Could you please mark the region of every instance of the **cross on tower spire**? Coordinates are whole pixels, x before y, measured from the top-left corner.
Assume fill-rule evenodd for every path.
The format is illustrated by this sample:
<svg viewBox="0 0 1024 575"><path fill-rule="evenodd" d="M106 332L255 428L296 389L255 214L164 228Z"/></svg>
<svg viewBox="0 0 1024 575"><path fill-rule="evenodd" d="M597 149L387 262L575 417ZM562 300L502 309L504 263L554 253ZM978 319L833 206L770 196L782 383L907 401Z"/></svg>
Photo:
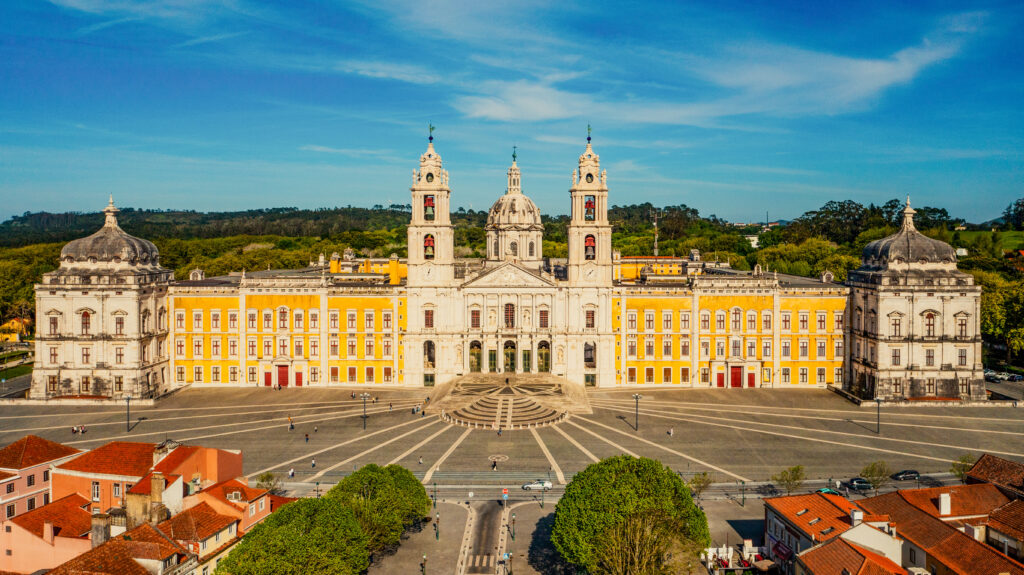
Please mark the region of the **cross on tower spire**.
<svg viewBox="0 0 1024 575"><path fill-rule="evenodd" d="M433 124L428 122L428 128L429 134L428 141L432 143L433 139L433 133L435 129L436 128L432 125Z"/></svg>
<svg viewBox="0 0 1024 575"><path fill-rule="evenodd" d="M587 140L589 144L591 141L591 126L588 122L587 131L587 135L588 133Z"/></svg>
<svg viewBox="0 0 1024 575"><path fill-rule="evenodd" d="M513 149L512 157L514 164L517 160L517 146L515 145L514 144Z"/></svg>

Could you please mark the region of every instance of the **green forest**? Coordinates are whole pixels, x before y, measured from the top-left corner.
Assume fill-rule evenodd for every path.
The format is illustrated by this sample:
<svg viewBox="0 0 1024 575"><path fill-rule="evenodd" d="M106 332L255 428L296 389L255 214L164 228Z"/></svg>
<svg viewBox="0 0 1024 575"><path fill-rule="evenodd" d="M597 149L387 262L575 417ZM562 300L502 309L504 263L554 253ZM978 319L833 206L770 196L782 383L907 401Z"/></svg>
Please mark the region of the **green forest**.
<svg viewBox="0 0 1024 575"><path fill-rule="evenodd" d="M117 218L127 232L153 241L160 250L162 265L174 270L176 277L183 280L191 269L202 268L209 278L233 271L303 267L320 256L352 248L359 257L406 256L406 227L412 206L394 204L369 208L343 207L308 210L285 208L231 212L210 212L122 209ZM609 218L613 226L613 247L625 256L652 255L654 244L654 217L657 213L659 255L687 256L691 249L699 249L705 260L726 261L736 269L750 269L757 264L768 270L813 277L829 269L840 282L860 263L861 250L869 242L897 231L904 203L894 199L882 205L863 205L852 200L831 202L765 231L764 225L737 226L684 205L657 208L649 203L610 207ZM982 315L986 338L1015 354L1024 351L1024 281L1015 250L1024 247L1024 198L1008 206L996 228L972 226L956 231L964 223L940 208L920 207L915 217L917 228L927 235L969 250L960 260L960 269L975 274L986 289ZM0 224L0 320L31 316L34 308L33 287L45 272L56 268L61 247L70 240L90 235L103 225L103 213L40 213L18 215ZM487 212L459 208L452 213L458 257L483 257ZM544 255L555 258L566 257L568 215L544 216ZM757 235L761 246L755 250L745 236Z"/></svg>

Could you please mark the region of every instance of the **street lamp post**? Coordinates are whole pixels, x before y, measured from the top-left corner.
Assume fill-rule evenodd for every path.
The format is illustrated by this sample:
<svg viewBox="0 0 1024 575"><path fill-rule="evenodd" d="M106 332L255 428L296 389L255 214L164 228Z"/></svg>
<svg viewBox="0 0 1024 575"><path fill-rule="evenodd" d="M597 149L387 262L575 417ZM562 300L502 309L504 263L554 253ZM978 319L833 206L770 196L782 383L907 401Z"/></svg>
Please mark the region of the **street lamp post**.
<svg viewBox="0 0 1024 575"><path fill-rule="evenodd" d="M515 541L515 526L516 514L512 512L512 523L511 536L513 541Z"/></svg>
<svg viewBox="0 0 1024 575"><path fill-rule="evenodd" d="M359 396L363 401L363 428L365 431L366 427L367 416L366 411L366 401L372 397L369 393L363 393Z"/></svg>
<svg viewBox="0 0 1024 575"><path fill-rule="evenodd" d="M433 506L436 510L437 496L437 483L435 480L434 485L434 491Z"/></svg>
<svg viewBox="0 0 1024 575"><path fill-rule="evenodd" d="M638 430L638 415L639 401L643 396L639 394L633 394L632 396L635 401L635 407L636 405L635 414L635 423L634 427L637 432Z"/></svg>
<svg viewBox="0 0 1024 575"><path fill-rule="evenodd" d="M876 434L880 434L880 407L882 402L882 398L875 398L876 406L877 407L876 412Z"/></svg>
<svg viewBox="0 0 1024 575"><path fill-rule="evenodd" d="M131 427L130 424L130 405L131 397L129 394L126 398L126 433L130 432Z"/></svg>
<svg viewBox="0 0 1024 575"><path fill-rule="evenodd" d="M427 556L425 553L422 558L421 569L421 574L425 575L426 571L427 560Z"/></svg>

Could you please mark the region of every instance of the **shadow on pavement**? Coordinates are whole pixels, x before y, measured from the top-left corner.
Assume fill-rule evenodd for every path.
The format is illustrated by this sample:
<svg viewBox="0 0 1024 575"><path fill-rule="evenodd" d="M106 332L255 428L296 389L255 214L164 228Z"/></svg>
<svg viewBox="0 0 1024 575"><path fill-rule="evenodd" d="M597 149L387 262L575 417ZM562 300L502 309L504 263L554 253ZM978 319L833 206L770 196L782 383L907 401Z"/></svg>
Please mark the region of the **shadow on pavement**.
<svg viewBox="0 0 1024 575"><path fill-rule="evenodd" d="M551 535L554 522L554 512L540 518L537 522L529 548L527 561L532 568L542 575L571 575L576 573L575 569L564 562L551 542Z"/></svg>
<svg viewBox="0 0 1024 575"><path fill-rule="evenodd" d="M742 539L751 539L755 545L760 545L763 538L764 526L764 519L731 519L726 522Z"/></svg>

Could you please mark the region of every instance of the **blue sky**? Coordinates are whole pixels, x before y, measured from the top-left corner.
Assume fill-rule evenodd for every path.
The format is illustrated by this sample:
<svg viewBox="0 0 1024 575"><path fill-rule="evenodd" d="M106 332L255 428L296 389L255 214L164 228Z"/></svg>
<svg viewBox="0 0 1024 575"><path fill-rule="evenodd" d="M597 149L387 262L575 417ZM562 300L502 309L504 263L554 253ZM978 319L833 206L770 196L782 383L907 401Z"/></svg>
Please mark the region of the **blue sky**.
<svg viewBox="0 0 1024 575"><path fill-rule="evenodd" d="M733 3L517 1L257 2L246 0L23 0L3 5L0 31L0 219L26 211L99 210L112 192L120 206L225 210L283 206L314 207L408 202L409 176L425 146L428 121L436 125L436 144L452 177L453 205L485 209L502 193L513 144L518 146L523 188L547 213L566 213L572 169L584 144L588 122L608 176L612 203L685 204L733 221L791 218L835 198L877 203L910 194L915 205L935 205L974 222L993 218L1024 192L1024 36L1020 35L1024 4L1006 3L853 2Z"/></svg>

